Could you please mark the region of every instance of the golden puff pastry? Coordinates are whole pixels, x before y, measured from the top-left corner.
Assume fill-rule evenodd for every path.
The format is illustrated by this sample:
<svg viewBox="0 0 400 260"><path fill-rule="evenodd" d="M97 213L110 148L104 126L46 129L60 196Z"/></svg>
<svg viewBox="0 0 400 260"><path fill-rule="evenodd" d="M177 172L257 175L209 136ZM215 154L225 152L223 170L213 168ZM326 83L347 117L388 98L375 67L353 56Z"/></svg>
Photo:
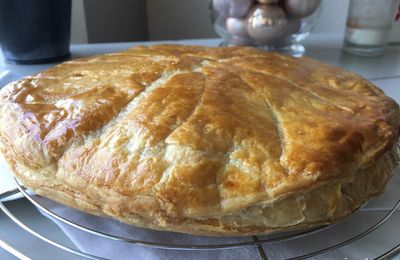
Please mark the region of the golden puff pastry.
<svg viewBox="0 0 400 260"><path fill-rule="evenodd" d="M8 85L0 91L0 136L1 150L16 176L27 186L39 194L61 203L92 214L108 216L139 227L204 235L249 235L304 228L336 222L350 214L373 196L382 192L397 163L396 147L400 128L399 106L371 83L352 73L306 58L295 58L245 47L223 48L210 48L195 46L159 45L148 47L136 47L125 51L70 61Z"/></svg>

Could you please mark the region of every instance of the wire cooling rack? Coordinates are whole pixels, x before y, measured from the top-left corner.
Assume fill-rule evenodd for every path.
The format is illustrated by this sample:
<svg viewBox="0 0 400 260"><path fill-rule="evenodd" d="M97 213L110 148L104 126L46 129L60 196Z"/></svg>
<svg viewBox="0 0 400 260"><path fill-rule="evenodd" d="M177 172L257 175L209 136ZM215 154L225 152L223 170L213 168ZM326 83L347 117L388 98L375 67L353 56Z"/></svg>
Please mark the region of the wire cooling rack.
<svg viewBox="0 0 400 260"><path fill-rule="evenodd" d="M194 244L170 243L161 242L117 236L89 228L67 219L55 213L43 205L27 192L26 188L22 186L18 180L14 178L17 189L0 194L0 201L10 196L20 193L44 214L74 228L109 240L149 247L168 250L212 250L231 249L245 247L254 247L257 251L260 259L268 259L264 247L262 247L278 243L286 242L324 232L335 227L335 225L331 225L317 228L301 232L295 232L265 237L253 236L246 241L232 242L221 242L214 244L198 243ZM386 215L371 225L350 238L330 246L299 256L287 259L304 259L322 255L350 244L366 236L380 227L392 217L396 210L400 208L400 199L398 199L391 209L386 211ZM0 202L0 209L17 225L34 236L53 246L69 253L89 259L106 259L99 256L83 252L64 245L34 230L20 219L8 209L6 205ZM10 245L5 241L0 240L0 247L17 257L21 259L31 259ZM375 258L378 259L388 259L395 256L400 253L400 244ZM395 227L398 228L400 234L400 227Z"/></svg>

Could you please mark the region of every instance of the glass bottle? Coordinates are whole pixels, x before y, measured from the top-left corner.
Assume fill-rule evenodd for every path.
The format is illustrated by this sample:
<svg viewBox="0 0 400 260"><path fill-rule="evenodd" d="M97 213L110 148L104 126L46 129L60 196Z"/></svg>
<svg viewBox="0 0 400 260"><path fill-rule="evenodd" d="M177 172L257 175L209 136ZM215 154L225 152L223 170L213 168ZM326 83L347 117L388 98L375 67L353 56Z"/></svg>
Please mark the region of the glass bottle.
<svg viewBox="0 0 400 260"><path fill-rule="evenodd" d="M377 56L382 55L388 40L389 33L397 6L399 0L349 0L349 8L346 26L344 45L343 47L345 51L354 54L364 56Z"/></svg>

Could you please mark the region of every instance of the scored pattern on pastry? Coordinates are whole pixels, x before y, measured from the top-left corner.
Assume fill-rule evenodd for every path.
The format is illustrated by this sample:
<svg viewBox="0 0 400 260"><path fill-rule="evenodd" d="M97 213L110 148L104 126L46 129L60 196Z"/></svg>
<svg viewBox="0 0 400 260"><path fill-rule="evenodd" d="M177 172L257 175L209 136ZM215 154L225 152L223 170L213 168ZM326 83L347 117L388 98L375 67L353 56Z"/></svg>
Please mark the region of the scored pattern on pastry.
<svg viewBox="0 0 400 260"><path fill-rule="evenodd" d="M7 158L20 158L14 169L29 180L36 170L44 172L41 176L34 177L47 182L50 175L57 183L43 184L43 190L65 185L64 189L77 193L73 199L91 201L90 210L122 218L123 211L150 219L157 226L176 218L195 218L197 222L208 217L217 219L225 214L237 214L258 205L265 205L286 197L291 193L320 186L331 180L345 178L366 167L386 150L393 146L397 139L399 115L397 105L369 82L354 74L308 59L298 59L247 48L224 48L186 47L170 45L138 47L122 52L70 61L7 86L0 94L0 123L8 126L0 128L0 139ZM113 197L113 193L132 198L132 202L123 206ZM109 196L96 194L100 186ZM99 195L105 201L95 202ZM299 224L289 221L285 225Z"/></svg>

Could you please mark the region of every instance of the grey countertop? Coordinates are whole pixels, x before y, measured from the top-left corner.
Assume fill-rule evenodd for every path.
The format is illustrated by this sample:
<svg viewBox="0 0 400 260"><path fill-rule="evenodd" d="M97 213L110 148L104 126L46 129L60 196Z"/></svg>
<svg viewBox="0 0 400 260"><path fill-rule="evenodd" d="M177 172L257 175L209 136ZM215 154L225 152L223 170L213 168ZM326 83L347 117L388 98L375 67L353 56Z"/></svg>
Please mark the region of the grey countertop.
<svg viewBox="0 0 400 260"><path fill-rule="evenodd" d="M370 80L379 86L391 97L400 102L400 46L389 46L382 57L374 58L367 58L354 56L341 52L341 40L340 36L329 34L313 34L305 43L307 49L306 56L314 58L333 65L338 66L357 73ZM53 259L56 255L58 260L67 259L78 259L72 255L50 246L25 232L10 220L4 213L0 211L0 239L5 241L22 252L28 255L34 259ZM44 217L25 199L20 199L4 203L8 208L34 229L66 245L75 248L74 244L70 241L54 223ZM96 44L72 45L71 50L72 58L103 53L116 51L140 44L155 44L158 42L147 42L145 43L118 43ZM12 77L20 77L36 73L55 64L35 65L17 65L4 63L0 56L0 73L7 71L12 74ZM202 40L192 40L178 41L178 43L185 44L192 44L212 46L217 46L221 40L215 39L206 39ZM16 259L11 254L0 248L0 259Z"/></svg>

